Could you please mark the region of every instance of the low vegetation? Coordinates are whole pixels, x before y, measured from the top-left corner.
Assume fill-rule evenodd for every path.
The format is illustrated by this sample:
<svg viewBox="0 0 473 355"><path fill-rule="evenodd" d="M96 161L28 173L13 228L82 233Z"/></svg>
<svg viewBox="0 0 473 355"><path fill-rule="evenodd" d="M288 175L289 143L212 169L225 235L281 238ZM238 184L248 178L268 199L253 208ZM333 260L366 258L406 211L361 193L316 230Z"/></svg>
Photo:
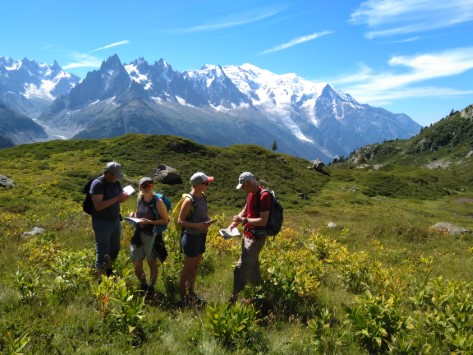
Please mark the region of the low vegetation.
<svg viewBox="0 0 473 355"><path fill-rule="evenodd" d="M55 141L0 150L0 173L14 180L15 188L0 191L0 353L80 353L103 354L129 353L212 354L284 353L357 354L380 353L473 353L473 249L471 232L454 237L430 227L442 220L473 231L471 174L464 166L434 171L418 166L412 168L386 161L380 170L332 165L322 173L307 169L307 161L269 151L255 146L207 147L176 137L164 136L128 135L118 138L96 141ZM128 246L132 231L129 225L123 225L122 249L116 264L116 276L97 284L93 276L94 240L89 218L81 209L81 187L111 159L121 162L129 182L134 183L143 175L150 175L159 163L178 168L185 180L198 169L216 177L207 194L211 212L217 220L209 232L208 244L197 282L197 291L209 301L206 308L178 308L178 280L183 261L177 233L171 225L164 237L170 255L160 269L156 299L145 300L136 289L137 284L128 255ZM251 303L239 302L234 306L228 305L233 279L233 264L239 257L240 239L223 240L217 233L244 204L244 193L235 190L238 174L246 169L257 174L277 193L285 208L285 226L275 239L269 239L261 256L263 284L245 289L241 297L253 299ZM186 181L183 185L159 186L175 202L189 187ZM37 226L47 231L29 238L21 235ZM135 207L131 198L121 208L126 215ZM299 193L307 194L308 199L300 199Z"/></svg>

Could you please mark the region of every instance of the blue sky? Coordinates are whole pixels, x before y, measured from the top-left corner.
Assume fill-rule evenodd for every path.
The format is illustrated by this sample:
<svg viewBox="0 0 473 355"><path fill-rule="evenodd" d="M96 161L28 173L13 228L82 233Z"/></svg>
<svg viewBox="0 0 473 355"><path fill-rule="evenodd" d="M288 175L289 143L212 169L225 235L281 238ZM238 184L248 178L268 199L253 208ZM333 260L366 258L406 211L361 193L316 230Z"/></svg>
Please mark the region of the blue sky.
<svg viewBox="0 0 473 355"><path fill-rule="evenodd" d="M308 80L330 83L336 88L351 95L360 102L384 108L397 113L404 112L424 126L437 121L448 114L452 109L459 110L473 103L473 0L370 0L366 1L332 0L323 1L315 0L198 0L151 1L93 0L66 1L52 0L35 1L18 0L2 2L0 16L0 55L19 60L25 57L50 64L55 60L66 70L84 78L87 72L98 68L103 60L116 53L125 64L143 56L150 63L163 58L177 70L198 69L205 64L236 65L250 63L278 74L294 73Z"/></svg>

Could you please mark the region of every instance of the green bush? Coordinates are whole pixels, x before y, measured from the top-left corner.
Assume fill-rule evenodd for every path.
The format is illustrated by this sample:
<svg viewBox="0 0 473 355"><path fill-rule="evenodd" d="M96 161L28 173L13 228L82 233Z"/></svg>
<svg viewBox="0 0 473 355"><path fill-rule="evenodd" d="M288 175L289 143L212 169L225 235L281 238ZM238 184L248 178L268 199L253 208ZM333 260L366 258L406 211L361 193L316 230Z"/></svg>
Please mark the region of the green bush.
<svg viewBox="0 0 473 355"><path fill-rule="evenodd" d="M235 349L239 347L255 351L260 351L264 349L264 343L261 329L258 326L258 313L252 304L246 305L237 304L231 305L219 304L221 305L208 305L206 311L205 326L211 331L212 335L218 339L224 346L230 349Z"/></svg>

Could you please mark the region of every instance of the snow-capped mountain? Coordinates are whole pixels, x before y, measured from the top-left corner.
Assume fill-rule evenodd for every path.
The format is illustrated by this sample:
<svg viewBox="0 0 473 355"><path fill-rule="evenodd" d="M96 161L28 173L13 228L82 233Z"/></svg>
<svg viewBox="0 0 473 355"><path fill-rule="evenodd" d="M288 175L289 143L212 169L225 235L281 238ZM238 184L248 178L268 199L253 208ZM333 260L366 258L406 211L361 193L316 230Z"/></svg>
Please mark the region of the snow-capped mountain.
<svg viewBox="0 0 473 355"><path fill-rule="evenodd" d="M56 61L51 65L31 61L26 58L20 61L14 60L9 57L0 57L0 99L12 109L17 112L34 119L45 109L59 96L69 93L70 89L80 81L80 77L64 72Z"/></svg>
<svg viewBox="0 0 473 355"><path fill-rule="evenodd" d="M278 75L252 65L232 66L207 65L198 70L176 71L162 59L151 65L141 57L128 64L122 64L118 56L114 55L102 63L100 69L88 73L85 79L71 88L69 93L58 97L38 118L48 131L66 138L99 138L115 136L131 132L178 135L192 139L204 144L221 145L254 143L270 148L273 141L277 142L279 151L311 159L319 158L328 161L337 156L347 155L356 148L372 143L397 138L407 138L419 132L420 126L404 114L394 114L382 109L360 104L355 99L325 83L314 83L292 74Z"/></svg>

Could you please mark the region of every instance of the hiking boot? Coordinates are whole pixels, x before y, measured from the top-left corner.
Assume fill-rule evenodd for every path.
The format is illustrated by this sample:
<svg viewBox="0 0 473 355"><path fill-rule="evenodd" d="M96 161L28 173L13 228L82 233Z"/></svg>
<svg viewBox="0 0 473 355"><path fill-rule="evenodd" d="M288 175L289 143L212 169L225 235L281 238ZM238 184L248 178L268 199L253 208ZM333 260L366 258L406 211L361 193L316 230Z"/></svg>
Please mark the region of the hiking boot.
<svg viewBox="0 0 473 355"><path fill-rule="evenodd" d="M155 290L154 286L148 286L145 292L145 299L147 299L148 300L153 298L155 294Z"/></svg>
<svg viewBox="0 0 473 355"><path fill-rule="evenodd" d="M190 297L191 303L197 306L203 306L207 304L206 300L198 296L198 295L194 293L188 296Z"/></svg>

